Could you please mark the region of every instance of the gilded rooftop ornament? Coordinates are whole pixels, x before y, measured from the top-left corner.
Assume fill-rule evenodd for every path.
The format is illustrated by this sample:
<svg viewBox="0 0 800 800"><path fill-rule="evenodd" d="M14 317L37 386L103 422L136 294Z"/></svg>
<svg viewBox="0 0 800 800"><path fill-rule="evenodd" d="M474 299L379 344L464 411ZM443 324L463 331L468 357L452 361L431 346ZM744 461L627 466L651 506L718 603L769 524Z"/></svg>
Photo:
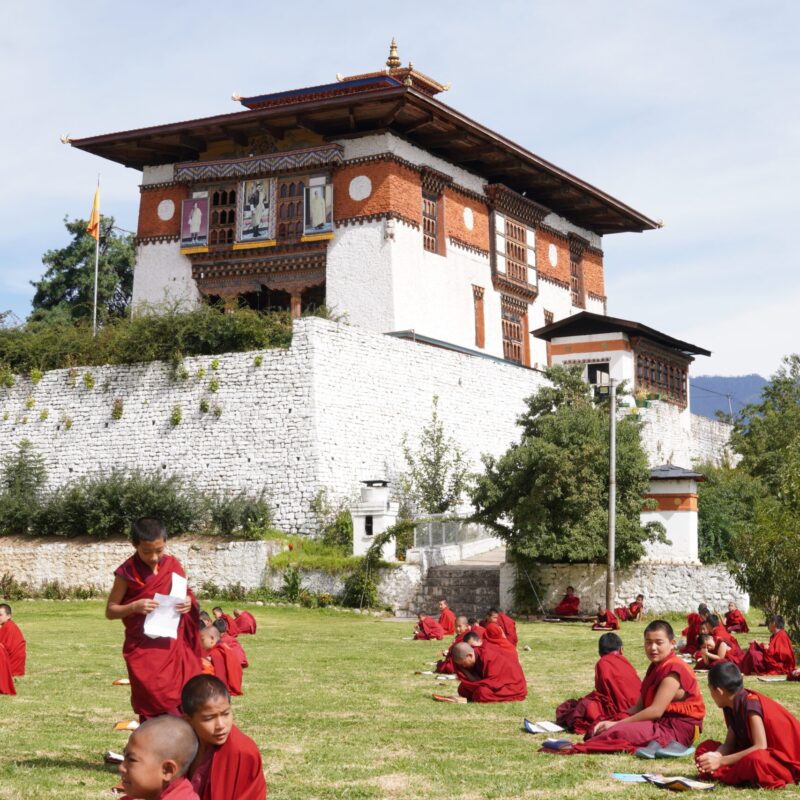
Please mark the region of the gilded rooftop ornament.
<svg viewBox="0 0 800 800"><path fill-rule="evenodd" d="M401 61L398 55L396 40L393 36L390 46L389 57L387 58L386 65L389 69L395 69L401 67Z"/></svg>

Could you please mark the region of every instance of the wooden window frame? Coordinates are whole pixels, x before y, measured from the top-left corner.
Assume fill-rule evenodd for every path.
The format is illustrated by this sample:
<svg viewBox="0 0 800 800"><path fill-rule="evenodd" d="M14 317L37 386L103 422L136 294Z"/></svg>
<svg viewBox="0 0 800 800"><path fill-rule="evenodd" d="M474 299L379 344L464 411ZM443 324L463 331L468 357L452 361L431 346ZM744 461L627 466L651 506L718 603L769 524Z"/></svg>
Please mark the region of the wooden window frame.
<svg viewBox="0 0 800 800"><path fill-rule="evenodd" d="M444 238L442 234L442 194L422 190L422 224L423 250L439 255L445 255L443 245ZM432 207L433 213L428 213Z"/></svg>
<svg viewBox="0 0 800 800"><path fill-rule="evenodd" d="M484 287L472 285L473 294L473 298L475 322L475 346L481 349L485 348L485 318L484 295L485 291Z"/></svg>
<svg viewBox="0 0 800 800"><path fill-rule="evenodd" d="M504 359L530 368L530 337L528 329L528 304L509 295L501 295L501 323Z"/></svg>

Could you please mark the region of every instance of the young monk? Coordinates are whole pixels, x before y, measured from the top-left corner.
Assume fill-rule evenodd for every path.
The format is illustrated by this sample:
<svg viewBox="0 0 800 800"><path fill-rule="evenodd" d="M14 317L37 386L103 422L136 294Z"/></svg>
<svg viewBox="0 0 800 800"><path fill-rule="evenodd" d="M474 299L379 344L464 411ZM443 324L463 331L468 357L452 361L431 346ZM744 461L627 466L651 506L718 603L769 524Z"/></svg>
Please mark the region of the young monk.
<svg viewBox="0 0 800 800"><path fill-rule="evenodd" d="M190 725L182 719L172 716L161 716L145 722L131 734L123 752L124 757L119 769L122 784L126 793L123 800L159 800L164 797L173 800L200 800L185 775L198 750L198 741Z"/></svg>
<svg viewBox="0 0 800 800"><path fill-rule="evenodd" d="M12 676L24 676L26 665L26 642L20 629L12 617L12 610L9 604L4 603L0 605L0 647L4 648L8 656Z"/></svg>
<svg viewBox="0 0 800 800"><path fill-rule="evenodd" d="M200 624L202 628L208 627L214 624L215 620L212 620L211 616L205 611L200 611L199 618Z"/></svg>
<svg viewBox="0 0 800 800"><path fill-rule="evenodd" d="M644 610L644 595L638 594L635 600L626 607L619 607L614 609L614 612L620 621L642 621Z"/></svg>
<svg viewBox="0 0 800 800"><path fill-rule="evenodd" d="M710 694L716 706L722 709L727 727L727 735L724 743L708 740L698 746L695 757L698 769L704 778L712 778L731 785L755 785L767 789L776 789L800 781L800 722L782 706L767 696L744 688L741 671L731 662L723 662L714 665L709 672L708 679Z"/></svg>
<svg viewBox="0 0 800 800"><path fill-rule="evenodd" d="M130 678L132 707L142 720L164 714L179 715L180 689L188 679L199 672L200 643L198 634L199 620L199 607L192 592L176 607L181 616L176 639L167 637L151 638L144 634L145 616L159 606L153 597L157 593L169 595L174 573L185 578L185 573L179 561L166 553L167 531L161 520L154 518L140 518L132 524L131 540L136 552L115 571L115 580L107 601L106 614L107 619L121 619L125 628L123 652Z"/></svg>
<svg viewBox="0 0 800 800"><path fill-rule="evenodd" d="M734 636L727 631L725 627L721 624L718 617L713 614L709 614L708 618L701 624L701 633L710 634L714 640L713 649L713 653L716 658L711 660L728 660L738 665L744 654L738 642Z"/></svg>
<svg viewBox="0 0 800 800"><path fill-rule="evenodd" d="M695 670L700 671L707 671L721 658L715 654L716 643L713 636L708 633L700 633L697 639L698 649L694 655L695 663Z"/></svg>
<svg viewBox="0 0 800 800"><path fill-rule="evenodd" d="M728 604L728 611L725 616L725 628L731 633L739 632L742 633L749 633L749 628L746 619L733 601Z"/></svg>
<svg viewBox="0 0 800 800"><path fill-rule="evenodd" d="M445 635L451 635L455 633L455 627L456 617L454 613L449 607L446 599L442 598L439 601L440 615L438 621Z"/></svg>
<svg viewBox="0 0 800 800"><path fill-rule="evenodd" d="M414 640L439 640L443 639L444 633L438 621L422 613L418 613L418 622L414 630Z"/></svg>
<svg viewBox="0 0 800 800"><path fill-rule="evenodd" d="M257 623L253 615L249 612L238 609L234 609L233 613L238 633L254 635L257 629Z"/></svg>
<svg viewBox="0 0 800 800"><path fill-rule="evenodd" d="M623 642L616 633L605 633L599 639L598 649L600 657L595 667L595 690L578 700L567 700L556 709L556 722L572 732L584 734L593 728L599 721L619 719L636 703L641 691L641 680L633 667L623 654Z"/></svg>
<svg viewBox="0 0 800 800"><path fill-rule="evenodd" d="M221 679L232 695L237 696L242 695L242 666L238 657L230 647L220 643L220 631L214 626L200 630L200 640L203 652L202 667L205 674L212 674Z"/></svg>
<svg viewBox="0 0 800 800"><path fill-rule="evenodd" d="M490 608L483 627L488 627L488 623L494 623L500 627L508 640L516 647L518 643L518 636L515 621L508 615L495 608Z"/></svg>
<svg viewBox="0 0 800 800"><path fill-rule="evenodd" d="M0 645L0 695L16 695L16 689L11 669L11 661L7 651L4 646Z"/></svg>
<svg viewBox="0 0 800 800"><path fill-rule="evenodd" d="M592 630L619 630L620 626L619 620L614 613L607 608L599 610L596 621L592 626Z"/></svg>
<svg viewBox="0 0 800 800"><path fill-rule="evenodd" d="M667 621L657 620L648 624L644 631L645 653L650 663L643 681L639 698L622 719L601 721L585 736L587 740L561 752L572 753L617 752L632 752L656 740L662 746L674 741L688 747L694 740L703 722L705 711L702 695L693 671L674 652L675 645L674 632Z"/></svg>
<svg viewBox="0 0 800 800"><path fill-rule="evenodd" d="M478 618L468 618L469 625L470 627L470 631L477 633L480 638L485 634L485 628L481 625L477 619Z"/></svg>
<svg viewBox="0 0 800 800"><path fill-rule="evenodd" d="M254 742L234 725L230 696L223 682L213 676L203 675L191 679L182 690L181 701L183 714L198 738L200 745L189 772L192 785L201 800L266 800L267 790L260 751Z"/></svg>
<svg viewBox="0 0 800 800"><path fill-rule="evenodd" d="M687 616L687 627L683 629L681 633L686 639L685 645L681 648L681 652L693 655L697 648L697 638L700 632L700 628L702 624L708 617L710 612L707 606L702 602L698 607L698 612L690 612Z"/></svg>
<svg viewBox="0 0 800 800"><path fill-rule="evenodd" d="M457 675L460 680L458 691L460 699L452 698L457 702L507 702L524 700L527 695L527 683L516 653L510 653L498 647L482 645L479 658L471 645L462 642L454 646L452 656Z"/></svg>
<svg viewBox="0 0 800 800"><path fill-rule="evenodd" d="M227 625L228 633L233 637L238 637L238 629L234 618L229 615L224 613L220 607L213 607L212 613L216 619L224 619Z"/></svg>
<svg viewBox="0 0 800 800"><path fill-rule="evenodd" d="M247 668L249 664L246 654L242 645L237 639L230 636L227 631L227 625L224 619L221 618L214 621L213 625L220 633L220 643L229 647L236 655L239 658L242 668Z"/></svg>
<svg viewBox="0 0 800 800"><path fill-rule="evenodd" d="M556 616L576 616L579 614L580 600L575 594L574 587L568 585L565 595L555 609L554 612Z"/></svg>
<svg viewBox="0 0 800 800"><path fill-rule="evenodd" d="M455 670L452 660L452 648L457 644L462 641L464 637L470 630L469 624L467 618L463 616L456 617L455 628L455 637L453 642L448 650L442 652L443 658L436 663L435 672L441 674L453 674Z"/></svg>
<svg viewBox="0 0 800 800"><path fill-rule="evenodd" d="M751 642L748 651L744 653L739 665L743 675L760 674L790 674L796 669L796 662L792 643L784 628L784 619L779 615L773 615L768 621L768 628L771 634L770 642L766 645L758 642Z"/></svg>

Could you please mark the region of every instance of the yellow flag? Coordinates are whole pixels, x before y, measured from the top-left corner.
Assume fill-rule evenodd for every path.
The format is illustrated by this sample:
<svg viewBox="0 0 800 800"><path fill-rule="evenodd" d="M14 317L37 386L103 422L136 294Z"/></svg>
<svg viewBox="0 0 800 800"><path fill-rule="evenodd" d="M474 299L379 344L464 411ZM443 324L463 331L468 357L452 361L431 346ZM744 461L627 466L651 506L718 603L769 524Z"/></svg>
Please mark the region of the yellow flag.
<svg viewBox="0 0 800 800"><path fill-rule="evenodd" d="M100 216L100 199L99 194L100 190L98 186L95 193L89 220L86 231L97 240L99 240Z"/></svg>

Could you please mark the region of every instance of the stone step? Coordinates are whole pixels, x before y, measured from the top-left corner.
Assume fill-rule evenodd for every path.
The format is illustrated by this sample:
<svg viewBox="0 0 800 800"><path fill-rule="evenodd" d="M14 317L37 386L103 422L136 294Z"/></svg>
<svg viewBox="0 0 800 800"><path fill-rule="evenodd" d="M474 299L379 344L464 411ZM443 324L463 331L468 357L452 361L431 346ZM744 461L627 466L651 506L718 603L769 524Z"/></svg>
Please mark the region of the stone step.
<svg viewBox="0 0 800 800"><path fill-rule="evenodd" d="M418 595L419 609L435 616L437 612L437 601L444 596L455 613L471 617L482 618L490 607L499 605L499 568L494 565L467 566L455 565L432 567L428 572Z"/></svg>

